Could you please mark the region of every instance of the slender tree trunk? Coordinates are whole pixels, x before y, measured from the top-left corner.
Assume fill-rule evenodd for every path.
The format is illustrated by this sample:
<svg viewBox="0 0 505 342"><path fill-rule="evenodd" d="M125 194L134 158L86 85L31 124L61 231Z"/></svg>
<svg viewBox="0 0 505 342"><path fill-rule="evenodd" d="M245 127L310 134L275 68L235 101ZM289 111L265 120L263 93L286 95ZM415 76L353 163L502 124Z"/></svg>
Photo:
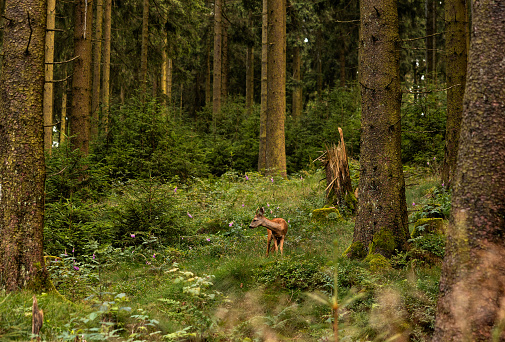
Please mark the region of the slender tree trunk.
<svg viewBox="0 0 505 342"><path fill-rule="evenodd" d="M215 0L214 9L214 50L213 73L213 107L214 121L216 116L221 110L221 105L222 83L221 79L222 75L222 7L222 0Z"/></svg>
<svg viewBox="0 0 505 342"><path fill-rule="evenodd" d="M346 83L346 62L347 48L345 40L345 36L341 33L341 48L339 56L340 77L340 87L345 87Z"/></svg>
<svg viewBox="0 0 505 342"><path fill-rule="evenodd" d="M455 170L457 162L457 154L461 124L461 120L463 108L463 100L466 81L467 59L467 50L466 23L467 17L465 0L445 0L445 16L446 28L445 32L446 42L446 60L447 96L447 115L445 145L445 156L442 169L442 183L449 185Z"/></svg>
<svg viewBox="0 0 505 342"><path fill-rule="evenodd" d="M93 76L92 99L92 104L91 111L92 109L91 128L91 139L95 139L98 137L100 100L101 80L101 76L102 34L103 10L103 0L96 0L96 14L95 33L94 56L94 72Z"/></svg>
<svg viewBox="0 0 505 342"><path fill-rule="evenodd" d="M268 1L267 5L268 13L268 18L267 41L268 45L267 68L267 85L268 93L267 106L266 147L266 170L268 174L279 174L286 177L285 130L284 132L286 101L285 95L286 69L286 0L279 0L277 1Z"/></svg>
<svg viewBox="0 0 505 342"><path fill-rule="evenodd" d="M254 47L248 45L246 55L246 108L248 113L250 114L254 103Z"/></svg>
<svg viewBox="0 0 505 342"><path fill-rule="evenodd" d="M292 115L294 119L298 119L301 115L303 107L302 89L301 74L301 55L299 46L293 46L293 77L294 85L292 97Z"/></svg>
<svg viewBox="0 0 505 342"><path fill-rule="evenodd" d="M401 97L399 70L399 56L400 42L398 30L398 19L397 4L395 0L363 0L360 2L361 28L359 71L362 101L360 174L359 193L359 202L353 239L353 244L367 253L375 253L390 257L396 249L402 250L408 238L408 226L404 179L401 161L401 117L400 113Z"/></svg>
<svg viewBox="0 0 505 342"><path fill-rule="evenodd" d="M72 98L70 126L71 141L74 149L78 149L84 154L88 154L89 150L90 130L91 98L91 53L92 23L93 11L92 0L77 0L75 4L75 19L74 42L74 55L80 57L74 63L74 67L72 87Z"/></svg>
<svg viewBox="0 0 505 342"><path fill-rule="evenodd" d="M104 40L103 63L102 90L102 125L105 132L108 132L109 113L110 103L110 69L111 47L111 32L112 22L111 18L112 6L112 0L105 0L104 32Z"/></svg>
<svg viewBox="0 0 505 342"><path fill-rule="evenodd" d="M436 14L435 10L436 2L435 0L426 0L426 37L426 77L431 80L435 79L434 73L436 72L435 64L436 66L435 53L435 38L434 36L436 28Z"/></svg>
<svg viewBox="0 0 505 342"><path fill-rule="evenodd" d="M31 0L19 1L7 0L5 6L5 25L3 29L3 49L2 72L0 78L0 256L0 289L11 291L26 288L38 291L47 286L48 280L44 262L43 248L45 163L44 159L43 98L45 73L44 68L44 56L46 29L46 1Z"/></svg>
<svg viewBox="0 0 505 342"><path fill-rule="evenodd" d="M316 33L316 62L317 84L317 92L319 97L322 93L323 85L322 64L322 49L323 41L321 29L318 29Z"/></svg>
<svg viewBox="0 0 505 342"><path fill-rule="evenodd" d="M505 47L505 0L492 1L473 1L471 44L469 56L461 131L456 172L454 176L452 208L447 234L446 252L443 264L435 330L433 342L470 341L505 341L504 320L505 302L505 176L505 64L502 58Z"/></svg>
<svg viewBox="0 0 505 342"><path fill-rule="evenodd" d="M210 104L212 100L212 90L211 86L212 74L211 69L212 71L211 64L211 41L210 38L207 47L206 65L207 69L206 71L205 88L205 101L206 105Z"/></svg>
<svg viewBox="0 0 505 342"><path fill-rule="evenodd" d="M53 76L54 64L53 66L54 58L54 42L55 14L56 0L47 0L47 28L45 40L45 73L44 96L43 104L44 118L44 149L51 154L51 150L53 141L53 105L54 89Z"/></svg>
<svg viewBox="0 0 505 342"><path fill-rule="evenodd" d="M222 28L222 47L221 64L222 62L221 70L222 74L221 75L221 103L225 102L228 94L228 73L229 69L228 48L229 50L228 41L228 23L225 21L223 21ZM223 9L225 4L225 0L221 0L223 1Z"/></svg>
<svg viewBox="0 0 505 342"><path fill-rule="evenodd" d="M147 70L148 48L148 43L149 33L148 29L149 13L149 0L143 0L143 12L142 31L141 54L140 76L141 94L142 101L146 100L145 99L145 95L147 90Z"/></svg>
<svg viewBox="0 0 505 342"><path fill-rule="evenodd" d="M266 168L266 138L267 134L266 130L267 120L267 100L268 102L267 72L268 62L267 64L268 46L267 41L268 21L267 0L263 0L262 19L262 42L261 65L261 97L260 120L259 152L258 165L258 171L264 173Z"/></svg>
<svg viewBox="0 0 505 342"><path fill-rule="evenodd" d="M62 104L60 116L60 128L59 143L60 145L64 143L68 134L67 133L67 81L64 81L62 86L63 90L62 95ZM67 76L67 71L65 70L65 79Z"/></svg>

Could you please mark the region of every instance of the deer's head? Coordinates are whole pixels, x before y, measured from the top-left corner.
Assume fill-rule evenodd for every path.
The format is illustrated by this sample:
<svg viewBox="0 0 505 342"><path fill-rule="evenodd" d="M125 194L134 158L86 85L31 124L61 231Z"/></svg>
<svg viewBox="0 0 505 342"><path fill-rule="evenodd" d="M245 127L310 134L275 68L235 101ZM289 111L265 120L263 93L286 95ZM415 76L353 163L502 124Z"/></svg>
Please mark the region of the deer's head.
<svg viewBox="0 0 505 342"><path fill-rule="evenodd" d="M257 209L256 214L249 226L249 228L255 228L261 225L264 220L264 215L265 211L263 207L261 209Z"/></svg>

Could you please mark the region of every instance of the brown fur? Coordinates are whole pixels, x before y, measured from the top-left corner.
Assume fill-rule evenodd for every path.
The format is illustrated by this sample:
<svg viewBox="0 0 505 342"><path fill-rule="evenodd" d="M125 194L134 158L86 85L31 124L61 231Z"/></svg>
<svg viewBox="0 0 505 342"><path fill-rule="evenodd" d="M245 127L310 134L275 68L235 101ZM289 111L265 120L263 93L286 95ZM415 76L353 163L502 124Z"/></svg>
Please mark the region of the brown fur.
<svg viewBox="0 0 505 342"><path fill-rule="evenodd" d="M263 207L257 210L256 214L249 227L250 228L255 228L261 226L266 227L268 232L267 247L266 256L270 255L269 254L271 241L274 240L274 246L276 253L280 248L281 256L283 253L283 248L284 240L288 230L288 224L284 219L280 218L275 218L270 220L263 216L265 211Z"/></svg>

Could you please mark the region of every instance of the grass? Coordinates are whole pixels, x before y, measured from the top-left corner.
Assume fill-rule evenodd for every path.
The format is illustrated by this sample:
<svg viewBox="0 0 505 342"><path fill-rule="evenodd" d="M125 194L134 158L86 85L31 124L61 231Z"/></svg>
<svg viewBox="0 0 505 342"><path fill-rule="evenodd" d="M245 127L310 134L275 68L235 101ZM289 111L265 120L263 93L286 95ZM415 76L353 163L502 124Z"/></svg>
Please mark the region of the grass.
<svg viewBox="0 0 505 342"><path fill-rule="evenodd" d="M345 220L328 219L321 222L312 222L310 213L325 204L321 172L306 172L287 179L262 177L254 172L246 176L229 173L220 178L197 180L190 186L181 186L176 192L170 185L161 191L176 197L180 221L191 233L168 245L159 241L122 248L108 248L97 252L97 258L78 256L80 271L72 270L73 256L62 260L52 271L55 284L61 293L54 292L38 294L39 306L45 311L45 322L41 332L42 341L73 341L79 335L88 340L133 341L328 341L333 339L331 299L334 288L334 271L338 273L339 317L339 332L344 341L382 341L395 336L402 336L413 341L428 341L433 330L435 304L438 291L439 267L410 262L400 256L396 267L373 273L365 262L353 261L340 257L352 240L354 223L352 217ZM0 293L0 340L5 341L30 339L32 293L21 291L13 294ZM283 255L266 257L266 228L249 229L248 224L259 206L265 207L268 217L283 217L290 222ZM408 202L424 203L426 191L436 185L435 177L417 177L407 189Z"/></svg>

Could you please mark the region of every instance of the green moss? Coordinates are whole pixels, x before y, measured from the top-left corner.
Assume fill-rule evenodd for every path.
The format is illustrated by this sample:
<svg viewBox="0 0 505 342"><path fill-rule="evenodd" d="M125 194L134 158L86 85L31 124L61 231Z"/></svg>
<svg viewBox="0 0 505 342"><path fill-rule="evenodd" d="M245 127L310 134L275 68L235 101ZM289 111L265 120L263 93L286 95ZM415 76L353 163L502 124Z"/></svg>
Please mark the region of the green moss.
<svg viewBox="0 0 505 342"><path fill-rule="evenodd" d="M372 254L374 253L370 254L365 258L365 262L369 263L369 267L370 271L375 272L386 270L392 268L390 261L387 258L380 254Z"/></svg>
<svg viewBox="0 0 505 342"><path fill-rule="evenodd" d="M351 259L362 259L366 256L367 252L362 242L358 241L357 241L355 242L354 242L344 251L343 256L347 257Z"/></svg>
<svg viewBox="0 0 505 342"><path fill-rule="evenodd" d="M444 234L444 223L442 218L422 218L417 221L411 234L411 237L414 238L431 234L437 234L441 235Z"/></svg>
<svg viewBox="0 0 505 342"><path fill-rule="evenodd" d="M386 229L382 229L373 236L373 241L369 249L369 254L378 253L388 256L391 256L395 250L396 246L395 238L392 232Z"/></svg>
<svg viewBox="0 0 505 342"><path fill-rule="evenodd" d="M317 221L319 222L329 220L341 220L342 216L337 208L333 207L328 207L330 208L325 208L315 209L312 213L312 221Z"/></svg>

